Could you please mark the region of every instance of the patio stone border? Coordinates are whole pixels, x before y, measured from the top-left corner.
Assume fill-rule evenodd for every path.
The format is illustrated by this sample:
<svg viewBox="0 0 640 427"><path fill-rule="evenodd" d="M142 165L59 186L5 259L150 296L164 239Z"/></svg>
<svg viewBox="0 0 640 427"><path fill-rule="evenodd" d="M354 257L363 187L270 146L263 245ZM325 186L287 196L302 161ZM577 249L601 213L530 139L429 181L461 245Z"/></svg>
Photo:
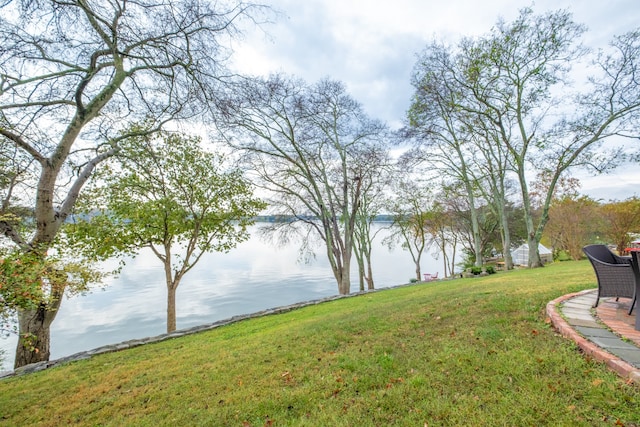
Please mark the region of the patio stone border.
<svg viewBox="0 0 640 427"><path fill-rule="evenodd" d="M596 290L591 289L562 296L548 303L546 309L548 317L555 328L563 337L573 340L584 353L594 359L604 363L621 377L636 384L640 384L640 369L625 361L611 352L623 345L631 345L617 337L611 339L608 344L604 344L610 351L598 345L588 338L594 339L603 344L604 340L599 339L603 332L608 332L607 327L598 321L591 313L589 304L585 306L584 301L578 301L578 306L582 304L583 308L566 314L567 320L561 315L560 311L564 305L572 300L583 299L591 294L595 294ZM582 331L586 336L581 335L578 330ZM638 352L640 356L640 349L636 348Z"/></svg>

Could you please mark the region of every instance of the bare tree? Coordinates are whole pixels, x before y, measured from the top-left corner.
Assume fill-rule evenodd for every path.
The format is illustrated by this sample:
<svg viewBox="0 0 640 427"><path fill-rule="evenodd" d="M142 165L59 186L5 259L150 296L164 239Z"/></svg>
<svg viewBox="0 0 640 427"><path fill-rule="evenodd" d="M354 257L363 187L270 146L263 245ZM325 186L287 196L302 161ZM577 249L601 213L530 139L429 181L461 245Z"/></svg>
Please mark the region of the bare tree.
<svg viewBox="0 0 640 427"><path fill-rule="evenodd" d="M230 52L223 44L236 34L235 22L256 10L251 6L236 2L227 6L194 0L171 1L167 0L110 0L98 3L81 0L64 1L3 1L0 23L0 137L4 138L3 147L13 147L31 160L30 167L36 178L29 182L17 182L10 194L27 194L25 198L32 207L35 227L31 233L24 233L10 221L0 220L0 230L20 251L46 257L62 225L72 211L81 190L97 165L117 152L119 142L130 137L154 133L170 120L192 118L203 112L224 75L223 65ZM49 289L33 309L19 311L20 336L15 367L49 359L49 328L56 315L66 286L60 285ZM139 126L131 126L133 122L144 123ZM10 197L7 205L16 204Z"/></svg>
<svg viewBox="0 0 640 427"><path fill-rule="evenodd" d="M365 115L360 105L347 94L343 85L337 81L323 80L313 85L280 75L276 75L265 79L259 78L242 81L219 109L224 113L220 121L238 132L237 138L230 142L234 147L243 151L251 167L259 177L262 186L271 196L270 203L275 213L286 217L287 221L274 225L289 238L296 233L303 238L303 245L309 245L315 236L322 241L341 295L350 293L350 270L357 216L362 201L363 181L359 167L369 158L370 148L382 140L387 127Z"/></svg>
<svg viewBox="0 0 640 427"><path fill-rule="evenodd" d="M362 181L361 194L361 199L355 225L354 252L358 265L360 291L364 291L366 281L366 289L371 290L375 289L372 260L373 242L378 233L383 230L383 226L373 231L372 226L378 215L384 212L385 202L385 193L389 190L391 170L391 161L388 150L383 146L373 146L359 160L360 164L356 166L356 175L360 176Z"/></svg>
<svg viewBox="0 0 640 427"><path fill-rule="evenodd" d="M389 198L387 209L393 217L393 222L391 226L391 232L383 241L391 248L399 243L402 249L408 251L412 258L415 268L415 280L422 280L421 274L421 261L425 251L433 244L435 236L431 234L427 224L433 215L433 195L426 186L408 176L401 176L399 173L393 185L393 195Z"/></svg>
<svg viewBox="0 0 640 427"><path fill-rule="evenodd" d="M460 240L459 225L459 220L451 209L447 200L440 200L440 196L436 196L436 199L430 211L424 226L432 238L432 242L439 249L431 254L437 259L442 255L444 277L450 277L455 274L456 262L456 256Z"/></svg>

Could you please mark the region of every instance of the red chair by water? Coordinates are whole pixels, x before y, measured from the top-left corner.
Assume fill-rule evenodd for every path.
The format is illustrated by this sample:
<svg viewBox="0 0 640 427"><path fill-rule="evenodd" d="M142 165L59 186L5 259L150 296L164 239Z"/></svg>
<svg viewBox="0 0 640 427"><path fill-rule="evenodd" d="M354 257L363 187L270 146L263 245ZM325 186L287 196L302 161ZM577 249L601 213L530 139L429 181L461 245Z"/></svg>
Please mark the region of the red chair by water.
<svg viewBox="0 0 640 427"><path fill-rule="evenodd" d="M436 274L424 273L424 281L430 281L434 280L438 278L438 272L434 273Z"/></svg>

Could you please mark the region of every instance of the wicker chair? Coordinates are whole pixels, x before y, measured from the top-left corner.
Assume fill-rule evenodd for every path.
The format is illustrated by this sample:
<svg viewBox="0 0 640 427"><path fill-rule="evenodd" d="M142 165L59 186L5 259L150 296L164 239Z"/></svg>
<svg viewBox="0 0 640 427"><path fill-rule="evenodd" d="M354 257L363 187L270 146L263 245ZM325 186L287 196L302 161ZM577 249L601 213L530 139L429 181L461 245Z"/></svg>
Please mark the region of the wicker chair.
<svg viewBox="0 0 640 427"><path fill-rule="evenodd" d="M598 307L599 299L605 297L615 297L632 298L631 306L629 310L630 315L636 303L636 294L635 294L637 275L636 270L632 266L631 257L622 257L615 254L609 250L607 246L603 245L588 245L583 248L584 253L586 254L594 269L598 283L598 294L594 307Z"/></svg>

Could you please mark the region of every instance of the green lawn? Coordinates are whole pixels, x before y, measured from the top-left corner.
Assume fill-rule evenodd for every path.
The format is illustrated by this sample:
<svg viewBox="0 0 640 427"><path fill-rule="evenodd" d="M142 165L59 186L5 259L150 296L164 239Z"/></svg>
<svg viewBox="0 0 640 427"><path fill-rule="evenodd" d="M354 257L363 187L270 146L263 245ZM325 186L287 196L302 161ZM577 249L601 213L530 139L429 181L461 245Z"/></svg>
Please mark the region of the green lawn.
<svg viewBox="0 0 640 427"><path fill-rule="evenodd" d="M488 277L419 284L325 303L282 314L244 321L203 333L97 357L33 374L0 381L0 425L16 425L271 426L415 426L460 425L479 426L640 425L640 387L628 384L601 364L584 357L573 343L557 335L545 320L544 304L564 294L595 287L595 277L587 261L556 263L542 269L503 272Z"/></svg>

